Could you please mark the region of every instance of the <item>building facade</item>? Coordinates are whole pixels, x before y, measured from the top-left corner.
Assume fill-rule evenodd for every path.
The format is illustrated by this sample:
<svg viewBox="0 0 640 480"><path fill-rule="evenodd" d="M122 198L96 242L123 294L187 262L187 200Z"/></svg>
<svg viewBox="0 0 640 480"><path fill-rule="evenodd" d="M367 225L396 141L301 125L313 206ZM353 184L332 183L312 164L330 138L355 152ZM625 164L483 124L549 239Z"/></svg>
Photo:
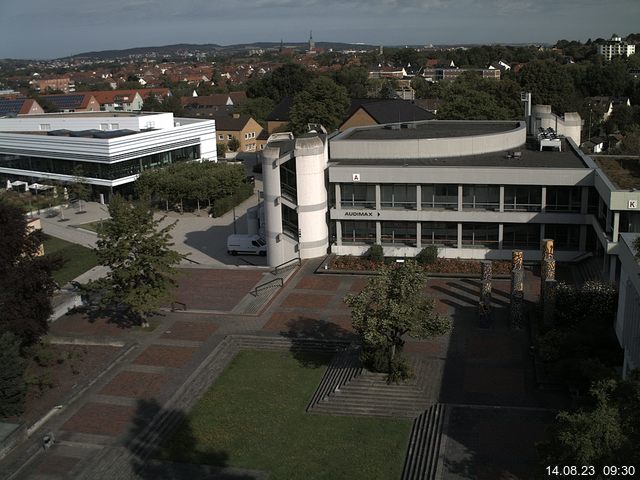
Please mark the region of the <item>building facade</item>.
<svg viewBox="0 0 640 480"><path fill-rule="evenodd" d="M81 166L83 175L95 191L106 195L135 181L142 171L184 161L216 161L216 141L215 122L207 120L176 118L170 113L154 113L134 114L98 112L86 113L49 114L0 119L0 177L5 180L45 181L49 179L64 182L72 182L77 168Z"/></svg>
<svg viewBox="0 0 640 480"><path fill-rule="evenodd" d="M621 37L615 34L606 43L597 45L597 51L599 55L602 55L607 62L616 56L621 56L626 57L635 54L635 45L622 41Z"/></svg>

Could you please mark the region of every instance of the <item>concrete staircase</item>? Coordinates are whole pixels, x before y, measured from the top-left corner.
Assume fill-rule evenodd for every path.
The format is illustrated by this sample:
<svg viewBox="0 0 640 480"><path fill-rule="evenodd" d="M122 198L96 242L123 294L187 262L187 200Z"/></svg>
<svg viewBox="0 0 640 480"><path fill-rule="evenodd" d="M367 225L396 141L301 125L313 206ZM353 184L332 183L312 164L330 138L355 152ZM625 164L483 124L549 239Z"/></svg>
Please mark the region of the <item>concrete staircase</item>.
<svg viewBox="0 0 640 480"><path fill-rule="evenodd" d="M415 375L414 380L401 384L387 384L386 379L387 375L382 373L375 373L362 369L359 375L351 375L352 370L342 367L343 377L351 379L343 382L323 397L316 400L312 407L307 409L311 412L333 415L353 415L408 418L414 418L431 405L437 401L436 387L433 383L434 378L427 372L430 368L428 360L414 359L412 365Z"/></svg>
<svg viewBox="0 0 640 480"><path fill-rule="evenodd" d="M246 349L254 349L274 351L280 351L287 350L297 352L322 352L333 353L339 350L343 350L351 343L347 341L306 338L291 338L278 336L258 335L233 335L233 344L239 348Z"/></svg>
<svg viewBox="0 0 640 480"><path fill-rule="evenodd" d="M576 263L573 267L573 273L575 284L579 286L583 284L587 281L602 280L602 261L603 263L602 257L593 257Z"/></svg>
<svg viewBox="0 0 640 480"><path fill-rule="evenodd" d="M447 407L443 404L435 404L418 416L414 421L406 456L401 480L431 480L437 478L439 455L443 430L447 414Z"/></svg>
<svg viewBox="0 0 640 480"><path fill-rule="evenodd" d="M359 349L353 346L347 348L337 352L327 369L313 396L306 409L309 412L330 395L340 390L343 386L362 374L363 370L358 358L359 353Z"/></svg>

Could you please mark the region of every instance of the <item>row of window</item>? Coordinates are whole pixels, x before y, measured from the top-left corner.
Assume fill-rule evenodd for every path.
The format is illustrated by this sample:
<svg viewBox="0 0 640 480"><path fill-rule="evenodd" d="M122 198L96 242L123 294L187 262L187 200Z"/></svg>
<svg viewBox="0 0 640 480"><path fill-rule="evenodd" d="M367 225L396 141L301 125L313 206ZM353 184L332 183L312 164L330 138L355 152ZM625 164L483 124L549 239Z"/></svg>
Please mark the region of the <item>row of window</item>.
<svg viewBox="0 0 640 480"><path fill-rule="evenodd" d="M538 186L513 186L509 185L504 187L504 211L542 211L542 188ZM500 187L496 185L463 185L462 208L466 210L491 210L498 211L500 207ZM420 204L422 209L441 209L458 210L458 186L453 184L428 184L421 186ZM417 209L417 189L415 184L381 184L380 189L380 207L385 208ZM582 187L547 187L545 203L547 211L566 212L581 212ZM372 184L341 184L341 208L357 207L362 208L376 208L376 186Z"/></svg>
<svg viewBox="0 0 640 480"><path fill-rule="evenodd" d="M503 231L502 248L538 249L541 241L541 231L540 224L503 224ZM495 249L499 248L499 225L494 223L463 223L461 242L463 247L481 247ZM420 222L421 232L420 237L421 245L425 246L430 244L454 248L458 246L458 224L450 222ZM381 244L386 245L400 245L417 246L417 224L413 222L401 222L381 221ZM376 240L376 221L341 221L342 234L341 239L343 244L374 244ZM556 248L560 250L579 250L579 225L545 225L545 237L554 239Z"/></svg>
<svg viewBox="0 0 640 480"><path fill-rule="evenodd" d="M7 154L0 154L0 167L37 172L67 175L74 175L75 168L81 165L84 177L112 180L138 174L145 170L164 166L183 161L199 159L200 155L200 145L191 146L114 163L100 163L39 157Z"/></svg>

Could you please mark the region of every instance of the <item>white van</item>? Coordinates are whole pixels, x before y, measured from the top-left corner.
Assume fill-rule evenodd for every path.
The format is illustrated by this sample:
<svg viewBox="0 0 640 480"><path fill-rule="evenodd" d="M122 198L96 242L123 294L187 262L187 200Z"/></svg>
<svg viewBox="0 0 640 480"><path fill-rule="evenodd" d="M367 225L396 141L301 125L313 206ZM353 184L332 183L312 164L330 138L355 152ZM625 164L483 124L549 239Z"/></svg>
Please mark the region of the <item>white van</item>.
<svg viewBox="0 0 640 480"><path fill-rule="evenodd" d="M235 234L229 236L227 240L227 252L232 255L243 254L253 254L263 256L265 256L267 252L266 242L258 235Z"/></svg>

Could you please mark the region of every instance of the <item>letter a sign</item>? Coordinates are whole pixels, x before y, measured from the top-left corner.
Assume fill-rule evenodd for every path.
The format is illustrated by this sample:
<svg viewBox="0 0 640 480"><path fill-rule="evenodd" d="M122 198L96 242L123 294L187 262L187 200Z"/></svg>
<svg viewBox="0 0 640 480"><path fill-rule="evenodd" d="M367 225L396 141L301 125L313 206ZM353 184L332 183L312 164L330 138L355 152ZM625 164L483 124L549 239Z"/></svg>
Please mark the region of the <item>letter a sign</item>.
<svg viewBox="0 0 640 480"><path fill-rule="evenodd" d="M352 181L355 182L359 182L360 180L360 175L359 173L356 173L352 174Z"/></svg>

